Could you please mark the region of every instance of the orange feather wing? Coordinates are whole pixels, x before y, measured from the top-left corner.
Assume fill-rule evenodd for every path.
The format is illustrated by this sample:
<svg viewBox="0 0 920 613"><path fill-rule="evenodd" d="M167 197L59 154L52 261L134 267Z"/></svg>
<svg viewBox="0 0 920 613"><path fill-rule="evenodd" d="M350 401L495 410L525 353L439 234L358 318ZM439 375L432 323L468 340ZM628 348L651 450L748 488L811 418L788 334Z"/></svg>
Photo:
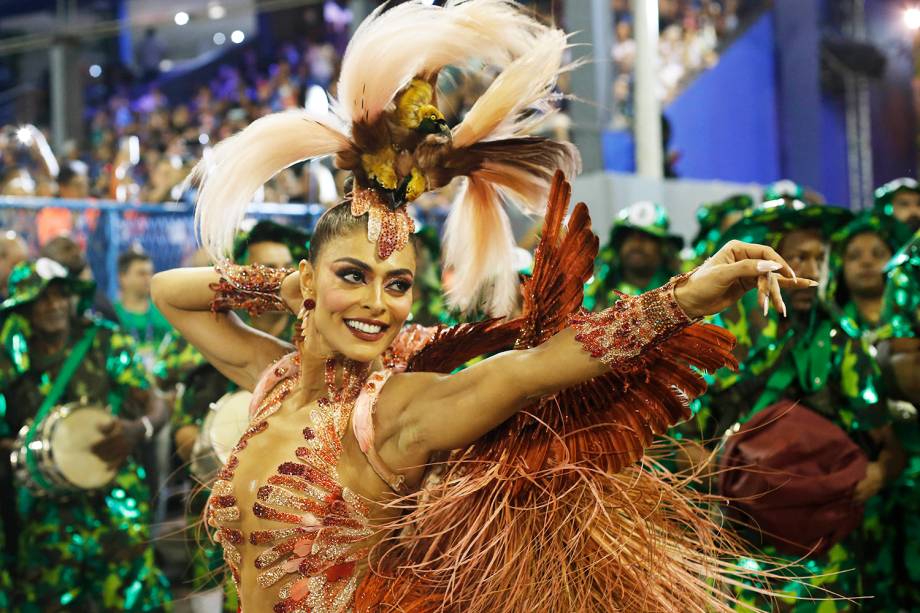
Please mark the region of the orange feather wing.
<svg viewBox="0 0 920 613"><path fill-rule="evenodd" d="M762 579L763 574L734 566L721 560L738 552L737 544L710 520L707 509L673 475L657 469L643 454L654 438L689 415L688 400L705 391L705 382L695 369L713 370L733 363L731 335L713 326L693 325L614 371L546 398L518 414L466 449L455 451L421 493L397 503L406 513L390 526L395 536L380 545L374 569L358 590L358 611L399 610L426 613L437 611L493 611L507 613L525 610L731 611L731 584L743 577ZM524 286L525 314L518 324L517 348L535 347L566 326L569 315L580 309L583 285L591 273L597 246L585 205L577 205L564 226L571 189L559 173L553 181L543 235L535 260L534 277ZM460 344L460 331L444 339ZM429 344L430 356L439 352Z"/></svg>

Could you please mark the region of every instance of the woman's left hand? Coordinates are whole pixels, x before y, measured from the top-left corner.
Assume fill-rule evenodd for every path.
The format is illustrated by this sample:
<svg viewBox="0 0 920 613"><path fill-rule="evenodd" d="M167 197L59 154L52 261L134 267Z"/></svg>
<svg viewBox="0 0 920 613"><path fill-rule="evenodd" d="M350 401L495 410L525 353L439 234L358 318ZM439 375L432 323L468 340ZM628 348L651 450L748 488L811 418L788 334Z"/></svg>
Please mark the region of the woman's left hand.
<svg viewBox="0 0 920 613"><path fill-rule="evenodd" d="M701 317L718 313L734 304L748 291L757 286L758 292L758 303L766 310L770 301L778 311L785 315L786 308L781 295L781 288L800 289L817 286L815 281L796 277L790 266L770 247L738 241L730 241L693 273L687 281L675 289L675 297L687 315L692 318Z"/></svg>

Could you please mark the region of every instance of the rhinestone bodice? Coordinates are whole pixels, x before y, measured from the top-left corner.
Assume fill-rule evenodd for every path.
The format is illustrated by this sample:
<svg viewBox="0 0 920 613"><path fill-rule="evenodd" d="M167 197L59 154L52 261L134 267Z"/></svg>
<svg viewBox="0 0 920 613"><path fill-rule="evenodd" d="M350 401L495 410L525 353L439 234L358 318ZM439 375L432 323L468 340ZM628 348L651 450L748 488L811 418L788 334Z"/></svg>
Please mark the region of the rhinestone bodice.
<svg viewBox="0 0 920 613"><path fill-rule="evenodd" d="M337 467L343 449L342 440L365 378L364 373L346 378L341 389L301 409L284 405L299 379L295 375L282 378L255 408L249 426L215 482L208 508L208 524L216 529L215 538L223 546L225 559L240 593L243 612L314 613L351 611L354 593L368 553L367 543L374 533L369 521L369 508L360 497L340 483ZM273 436L260 436L270 429Z"/></svg>

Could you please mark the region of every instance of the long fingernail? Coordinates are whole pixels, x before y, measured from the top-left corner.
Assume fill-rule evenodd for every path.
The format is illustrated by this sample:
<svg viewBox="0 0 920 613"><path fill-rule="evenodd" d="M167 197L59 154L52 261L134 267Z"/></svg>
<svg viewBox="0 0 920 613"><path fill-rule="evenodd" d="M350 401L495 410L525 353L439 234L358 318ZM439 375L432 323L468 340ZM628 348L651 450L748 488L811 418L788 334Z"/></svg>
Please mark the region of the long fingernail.
<svg viewBox="0 0 920 613"><path fill-rule="evenodd" d="M762 260L757 262L757 270L760 272L774 272L782 268L782 264L770 261Z"/></svg>
<svg viewBox="0 0 920 613"><path fill-rule="evenodd" d="M765 296L763 300L763 315L766 316L768 315L768 309L769 307L768 302L768 298Z"/></svg>
<svg viewBox="0 0 920 613"><path fill-rule="evenodd" d="M782 314L784 318L787 317L787 309L785 304L781 299L781 302Z"/></svg>
<svg viewBox="0 0 920 613"><path fill-rule="evenodd" d="M812 280L808 280L809 286L812 287L817 287L819 284L819 282Z"/></svg>

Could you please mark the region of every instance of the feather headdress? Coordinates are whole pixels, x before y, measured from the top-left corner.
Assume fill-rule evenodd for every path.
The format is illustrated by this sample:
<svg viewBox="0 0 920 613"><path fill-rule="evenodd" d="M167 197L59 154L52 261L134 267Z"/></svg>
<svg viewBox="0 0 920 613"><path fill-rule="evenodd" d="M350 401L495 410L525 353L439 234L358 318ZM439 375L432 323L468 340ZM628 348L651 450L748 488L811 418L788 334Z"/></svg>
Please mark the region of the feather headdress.
<svg viewBox="0 0 920 613"><path fill-rule="evenodd" d="M443 187L460 176L466 183L449 213L446 228L445 266L454 269L456 282L447 295L453 305L466 310L482 305L493 314L507 314L515 301L516 275L509 265L514 244L504 203L532 214L542 214L553 174L558 168L571 177L581 169L575 146L528 135L537 120L553 110L555 82L563 67L567 38L562 31L542 25L509 0L452 0L442 7L416 1L377 9L358 27L344 55L332 119L294 110L264 117L217 146L211 156L196 167L193 177L201 182L196 219L203 244L214 259L225 257L252 195L260 185L289 165L315 157L334 155L338 167L353 173L352 214L368 214L368 235L382 260L405 245L414 226L404 207L423 193ZM499 74L458 125L450 128L437 105L436 81L440 70L447 66L470 70L474 62L499 68Z"/></svg>

